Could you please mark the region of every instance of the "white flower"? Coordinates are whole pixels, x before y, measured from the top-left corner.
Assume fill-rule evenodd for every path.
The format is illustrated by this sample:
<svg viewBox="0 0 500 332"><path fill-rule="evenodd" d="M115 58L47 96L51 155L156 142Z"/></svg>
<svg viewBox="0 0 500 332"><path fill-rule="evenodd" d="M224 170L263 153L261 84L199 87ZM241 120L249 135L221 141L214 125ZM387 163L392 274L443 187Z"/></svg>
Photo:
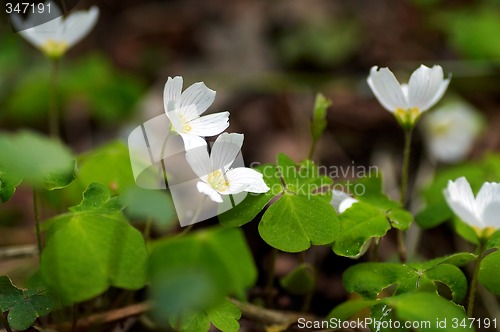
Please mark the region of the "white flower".
<svg viewBox="0 0 500 332"><path fill-rule="evenodd" d="M491 235L495 229L500 228L500 183L484 183L480 190L475 198L470 185L464 177L460 177L454 182L450 180L444 192L445 197L452 211L465 222L473 228L480 237Z"/></svg>
<svg viewBox="0 0 500 332"><path fill-rule="evenodd" d="M474 142L480 133L482 128L482 122L479 113L466 104L456 102L442 107L432 112L423 119L422 128L427 148L432 158L440 162L451 163L455 163L464 159L472 149Z"/></svg>
<svg viewBox="0 0 500 332"><path fill-rule="evenodd" d="M237 194L243 192L264 193L270 190L263 180L263 175L255 170L249 168L241 167L230 169L230 168L240 151L244 138L242 134L229 133L223 133L218 137L213 146L210 156L206 147L191 149L186 152L186 158L189 164L195 173L201 180L197 184L198 192L208 195L212 201L219 203L223 202L221 195L226 195Z"/></svg>
<svg viewBox="0 0 500 332"><path fill-rule="evenodd" d="M332 198L330 203L333 206L337 213L341 214L342 213L353 205L354 203L358 202L358 201L347 194L341 191L333 189L332 194Z"/></svg>
<svg viewBox="0 0 500 332"><path fill-rule="evenodd" d="M84 38L92 29L96 24L99 14L99 10L96 6L92 6L89 10L83 11L75 11L65 18L62 17L62 14L56 3L52 1L45 2L45 7L50 4L51 15L58 16L54 19L39 25L36 24L37 20L43 19L42 14L31 14L23 24L21 16L16 14L11 16L14 26L20 30L19 34L49 57L58 58L65 54L67 50ZM26 26L31 26L31 28L21 30Z"/></svg>
<svg viewBox="0 0 500 332"><path fill-rule="evenodd" d="M387 68L372 67L367 82L375 96L383 107L395 115L399 122L406 128L412 128L421 114L429 109L441 99L447 89L450 79L444 79L442 67L437 65L431 68L421 65L411 76L408 84L401 85L395 77L393 73Z"/></svg>
<svg viewBox="0 0 500 332"><path fill-rule="evenodd" d="M178 76L173 78L169 77L165 86L164 93L164 106L166 114L171 123L171 129L182 136L186 150L206 145L206 142L203 137L217 135L224 131L229 125L229 112L223 112L201 116L213 102L215 98L216 92L210 89L202 82L195 83L182 92L183 81L182 77Z"/></svg>

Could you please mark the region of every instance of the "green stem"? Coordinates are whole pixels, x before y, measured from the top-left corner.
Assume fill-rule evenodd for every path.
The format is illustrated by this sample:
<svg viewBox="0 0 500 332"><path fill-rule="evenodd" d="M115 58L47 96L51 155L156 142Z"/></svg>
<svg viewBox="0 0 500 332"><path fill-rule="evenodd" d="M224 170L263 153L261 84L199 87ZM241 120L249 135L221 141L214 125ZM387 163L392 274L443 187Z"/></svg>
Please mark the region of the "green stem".
<svg viewBox="0 0 500 332"><path fill-rule="evenodd" d="M144 229L143 235L146 241L149 241L151 238L152 219L151 217L147 217L145 224Z"/></svg>
<svg viewBox="0 0 500 332"><path fill-rule="evenodd" d="M169 129L164 140L162 145L161 156L160 155L161 161L161 165L163 173L163 179L165 184L165 188L168 188L168 184L166 167L164 161L164 155L167 144L168 138L169 138L171 133L170 129Z"/></svg>
<svg viewBox="0 0 500 332"><path fill-rule="evenodd" d="M266 290L265 290L267 306L271 307L272 302L274 294L273 293L275 273L275 268L278 251L276 248L272 248L271 253L271 257L269 263L269 268L266 287Z"/></svg>
<svg viewBox="0 0 500 332"><path fill-rule="evenodd" d="M481 243L478 248L478 256L475 262L475 264L471 281L469 289L469 296L467 310L467 315L470 319L471 318L473 314L475 302L475 297L477 289L478 277L481 262L484 257L485 251L485 244Z"/></svg>
<svg viewBox="0 0 500 332"><path fill-rule="evenodd" d="M34 215L37 240L39 259L41 261L42 252L43 248L41 235L40 222L38 204L38 195L36 189L33 189L33 203Z"/></svg>
<svg viewBox="0 0 500 332"><path fill-rule="evenodd" d="M408 185L409 169L411 149L412 133L412 129L405 129L405 140L403 162L401 178L401 182L400 201L402 207L404 207L406 202L407 197ZM407 253L406 246L404 240L404 232L401 230L397 230L397 238L399 258L402 263L406 262L407 258Z"/></svg>
<svg viewBox="0 0 500 332"><path fill-rule="evenodd" d="M405 206L407 195L407 191L409 172L410 155L411 151L412 131L411 129L405 129L405 144L404 149L403 164L401 178L400 202L403 207Z"/></svg>
<svg viewBox="0 0 500 332"><path fill-rule="evenodd" d="M310 268L313 280L313 285L310 290L306 293L304 297L304 301L301 310L301 312L305 313L309 311L312 301L314 295L316 290L317 278L317 272L314 266L306 263L303 264L307 264L306 266Z"/></svg>
<svg viewBox="0 0 500 332"><path fill-rule="evenodd" d="M306 157L310 160L312 160L312 158L316 148L317 140L315 139L313 139L311 144L310 147L308 154L308 157Z"/></svg>
<svg viewBox="0 0 500 332"><path fill-rule="evenodd" d="M49 120L49 133L52 138L60 138L59 123L58 119L59 115L58 113L57 92L57 86L59 66L59 59L51 59L51 66L50 93L50 97Z"/></svg>

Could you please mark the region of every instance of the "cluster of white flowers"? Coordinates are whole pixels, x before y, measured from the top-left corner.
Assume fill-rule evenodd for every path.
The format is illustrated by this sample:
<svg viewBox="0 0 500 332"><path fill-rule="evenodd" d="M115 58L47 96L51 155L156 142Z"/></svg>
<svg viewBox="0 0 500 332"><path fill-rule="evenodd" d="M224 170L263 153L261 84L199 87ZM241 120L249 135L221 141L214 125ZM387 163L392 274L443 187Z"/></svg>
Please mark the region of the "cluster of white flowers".
<svg viewBox="0 0 500 332"><path fill-rule="evenodd" d="M240 152L244 138L243 134L231 133L222 133L229 125L229 112L223 112L201 116L214 101L216 92L210 89L203 83L195 83L182 92L183 78L179 77L168 78L164 91L164 105L166 114L170 121L170 130L182 137L186 153L186 159L193 170L200 180L197 184L198 191L208 196L213 202L223 203L222 195L231 195L243 192L264 193L270 190L263 180L263 175L255 170L244 167L230 168ZM209 155L208 146L205 137L214 136L220 134L215 141Z"/></svg>
<svg viewBox="0 0 500 332"><path fill-rule="evenodd" d="M200 180L197 184L198 191L208 196L214 202L223 203L222 195L237 194L243 192L265 193L270 189L263 180L263 175L253 169L242 167L230 169L243 144L244 135L235 133L222 133L229 125L229 112L223 112L201 116L215 100L216 92L210 89L203 83L195 83L182 92L183 80L180 76L167 79L164 92L164 104L165 112L170 122L170 130L182 137L186 152L186 160ZM450 79L444 78L443 69L437 65L431 68L421 65L410 77L408 84L400 84L392 72L387 68L372 67L367 82L375 96L383 107L394 115L402 127L407 130L412 130L423 112L427 111L441 99L449 85ZM100 10L94 6L86 11L76 11L64 18L54 1L48 1L56 18L47 22L37 25L35 21L41 19L32 15L24 22L20 15L13 14L11 18L14 25L18 27L22 36L49 57L58 58L87 35L96 24ZM440 161L451 162L461 160L470 149L479 129L477 122L467 110L454 108L437 111L425 121L424 131L429 149L433 157ZM445 191L446 199L451 208L458 216L475 229L480 237L500 227L500 183L485 183L475 199L469 184L465 178L459 178L454 183L451 179ZM342 213L358 201L344 193L334 190L331 203L338 213ZM205 137L219 135L214 144L210 155ZM26 26L32 26L26 30L21 28Z"/></svg>

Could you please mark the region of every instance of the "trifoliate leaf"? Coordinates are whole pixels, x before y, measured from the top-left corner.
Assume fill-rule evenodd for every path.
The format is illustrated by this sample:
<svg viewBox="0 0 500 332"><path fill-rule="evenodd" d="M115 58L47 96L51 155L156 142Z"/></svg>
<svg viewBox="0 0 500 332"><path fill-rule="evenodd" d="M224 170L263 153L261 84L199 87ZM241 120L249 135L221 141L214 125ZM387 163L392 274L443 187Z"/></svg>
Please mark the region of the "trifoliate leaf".
<svg viewBox="0 0 500 332"><path fill-rule="evenodd" d="M417 264L373 263L366 263L358 264L349 268L344 272L343 279L344 285L347 291L359 293L363 298L370 299L375 299L385 289L392 285L396 285L396 293L406 293L418 289L433 292L437 292L436 282L439 282L447 286L452 292L453 300L459 303L463 300L467 290L467 281L463 273L457 266L447 263L454 260L450 257L443 257L441 261L435 260L430 265L428 262ZM464 261L459 259L455 261L460 264Z"/></svg>
<svg viewBox="0 0 500 332"><path fill-rule="evenodd" d="M304 195L284 194L280 199L268 208L261 221L258 228L260 236L270 245L273 247L286 252L298 252L306 250L312 245L325 245L333 243L336 239L339 233L339 224L338 217L330 203L319 195Z"/></svg>
<svg viewBox="0 0 500 332"><path fill-rule="evenodd" d="M215 228L178 237L163 240L154 245L150 263L151 269L151 296L157 304L154 311L156 319L161 323L167 324L170 319L181 316L187 312L196 312L202 310L208 310L222 301L224 297L230 294L242 297L248 287L252 286L256 280L257 274L250 251L241 230L237 228L225 229Z"/></svg>
<svg viewBox="0 0 500 332"><path fill-rule="evenodd" d="M391 225L383 211L369 204L361 202L357 202L340 215L340 228L339 236L336 240L333 246L333 251L339 255L349 257L357 257L362 251L367 242L372 238L379 237L383 237L391 227Z"/></svg>
<svg viewBox="0 0 500 332"><path fill-rule="evenodd" d="M374 299L386 288L415 274L411 269L404 265L393 263L363 263L352 266L345 271L343 275L343 280L344 286L348 292L355 292L367 299Z"/></svg>
<svg viewBox="0 0 500 332"><path fill-rule="evenodd" d="M92 212L75 212L58 217L51 225L47 233L46 244L41 259L41 275L46 285L66 303L81 302L92 298L102 293L110 286L133 290L143 288L147 281L147 271L148 253L142 235L126 221L121 218L103 215Z"/></svg>
<svg viewBox="0 0 500 332"><path fill-rule="evenodd" d="M38 317L43 317L53 310L56 305L55 299L50 295L46 289L42 288L37 288L25 290L20 289L14 286L9 278L3 275L0 279L0 308L3 313L9 311L8 318L9 325L16 330L25 330L31 326Z"/></svg>
<svg viewBox="0 0 500 332"><path fill-rule="evenodd" d="M112 197L109 189L102 185L97 183L91 183L83 193L83 200L79 205L69 208L70 211L75 212L91 212L99 214L112 214L120 211L124 209L124 204L120 198L116 196Z"/></svg>

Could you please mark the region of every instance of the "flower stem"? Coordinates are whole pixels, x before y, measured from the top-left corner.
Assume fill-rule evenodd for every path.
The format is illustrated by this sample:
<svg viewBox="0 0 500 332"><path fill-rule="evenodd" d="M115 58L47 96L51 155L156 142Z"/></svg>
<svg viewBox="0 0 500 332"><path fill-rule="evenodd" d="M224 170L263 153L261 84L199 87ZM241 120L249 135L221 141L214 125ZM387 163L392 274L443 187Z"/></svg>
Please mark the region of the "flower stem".
<svg viewBox="0 0 500 332"><path fill-rule="evenodd" d="M266 299L266 303L269 308L271 306L274 294L273 291L273 287L275 275L275 268L278 251L276 248L272 248L271 253L271 257L268 265L269 269L267 278L266 291L265 289Z"/></svg>
<svg viewBox="0 0 500 332"><path fill-rule="evenodd" d="M40 226L40 222L38 204L38 194L36 190L37 189L33 189L33 203L34 215L37 240L38 249L39 259L41 262L42 250L43 249L42 242Z"/></svg>
<svg viewBox="0 0 500 332"><path fill-rule="evenodd" d="M313 139L311 144L309 150L308 154L307 159L312 160L312 158L316 148L317 140L315 139Z"/></svg>
<svg viewBox="0 0 500 332"><path fill-rule="evenodd" d="M148 241L151 239L151 235L152 219L149 215L146 220L144 228L143 235L146 241Z"/></svg>
<svg viewBox="0 0 500 332"><path fill-rule="evenodd" d="M483 258L484 258L485 248L485 244L481 243L478 248L478 256L476 259L472 277L469 289L469 296L467 310L467 316L470 318L473 314L475 301L475 297L477 289L478 276L480 268L480 264Z"/></svg>
<svg viewBox="0 0 500 332"><path fill-rule="evenodd" d="M402 171L401 177L401 181L400 202L402 207L404 207L406 202L407 196L408 186L409 168L411 149L412 133L412 129L405 129L405 140ZM398 250L400 261L404 263L407 259L407 253L406 246L404 240L404 232L398 229L397 234Z"/></svg>
<svg viewBox="0 0 500 332"><path fill-rule="evenodd" d="M51 59L51 67L50 90L50 97L49 120L49 133L52 138L60 138L59 123L58 119L59 115L58 113L57 92L57 86L59 67L59 59Z"/></svg>

